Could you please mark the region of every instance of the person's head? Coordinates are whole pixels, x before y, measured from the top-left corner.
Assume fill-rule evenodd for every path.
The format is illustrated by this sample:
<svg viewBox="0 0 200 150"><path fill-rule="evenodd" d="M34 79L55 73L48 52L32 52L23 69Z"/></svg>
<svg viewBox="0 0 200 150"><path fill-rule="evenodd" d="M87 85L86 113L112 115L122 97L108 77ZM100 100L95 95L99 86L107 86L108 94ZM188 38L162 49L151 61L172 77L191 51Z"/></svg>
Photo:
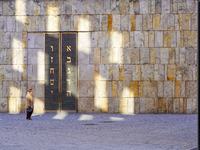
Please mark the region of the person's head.
<svg viewBox="0 0 200 150"><path fill-rule="evenodd" d="M30 89L27 91L31 94L34 92L32 91L34 90Z"/></svg>

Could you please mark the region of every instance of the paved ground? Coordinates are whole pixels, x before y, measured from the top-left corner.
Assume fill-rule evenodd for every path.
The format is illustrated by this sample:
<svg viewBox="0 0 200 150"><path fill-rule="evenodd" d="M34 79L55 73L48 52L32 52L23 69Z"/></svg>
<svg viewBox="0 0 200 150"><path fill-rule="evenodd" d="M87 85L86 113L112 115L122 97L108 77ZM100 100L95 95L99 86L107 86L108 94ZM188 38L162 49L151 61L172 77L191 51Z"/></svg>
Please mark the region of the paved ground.
<svg viewBox="0 0 200 150"><path fill-rule="evenodd" d="M0 150L56 150L54 149L61 150L92 150L96 149L117 150L170 150L168 149L177 150L177 149L184 150L197 149L197 115L166 115L168 114L160 115L132 115L110 114L58 114L54 113L38 114L33 114L32 118L33 120L29 121L25 120L25 114L12 114L0 113Z"/></svg>

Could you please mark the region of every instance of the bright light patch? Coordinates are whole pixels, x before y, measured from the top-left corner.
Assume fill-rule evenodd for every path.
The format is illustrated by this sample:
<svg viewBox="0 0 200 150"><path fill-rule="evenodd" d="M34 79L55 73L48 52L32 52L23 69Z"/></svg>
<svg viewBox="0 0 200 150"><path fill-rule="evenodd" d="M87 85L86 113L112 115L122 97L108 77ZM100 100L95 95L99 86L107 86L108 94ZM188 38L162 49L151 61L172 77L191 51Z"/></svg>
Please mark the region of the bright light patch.
<svg viewBox="0 0 200 150"><path fill-rule="evenodd" d="M125 119L124 118L116 117L110 117L110 120L115 121L125 121Z"/></svg>
<svg viewBox="0 0 200 150"><path fill-rule="evenodd" d="M52 119L62 120L66 118L65 117L69 114L65 113L57 113Z"/></svg>
<svg viewBox="0 0 200 150"><path fill-rule="evenodd" d="M79 121L92 120L93 120L94 116L93 118L93 115L81 115L78 119Z"/></svg>

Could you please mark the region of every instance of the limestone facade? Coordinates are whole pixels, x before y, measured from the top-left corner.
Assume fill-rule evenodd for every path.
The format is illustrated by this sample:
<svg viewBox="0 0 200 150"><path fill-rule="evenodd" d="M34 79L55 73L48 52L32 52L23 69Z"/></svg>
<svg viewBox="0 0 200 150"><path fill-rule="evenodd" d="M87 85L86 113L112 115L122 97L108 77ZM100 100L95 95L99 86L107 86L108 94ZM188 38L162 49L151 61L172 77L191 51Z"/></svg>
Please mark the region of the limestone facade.
<svg viewBox="0 0 200 150"><path fill-rule="evenodd" d="M81 113L122 113L126 114L151 113L188 113L197 113L197 0L40 0L23 0L5 1L1 0L0 3L0 105L0 112L18 113L25 112L25 98L28 88L34 88L35 112L44 113L44 33L55 32L77 32L78 36L77 49L78 54L77 59L78 67L77 84L77 103L78 101L77 111Z"/></svg>

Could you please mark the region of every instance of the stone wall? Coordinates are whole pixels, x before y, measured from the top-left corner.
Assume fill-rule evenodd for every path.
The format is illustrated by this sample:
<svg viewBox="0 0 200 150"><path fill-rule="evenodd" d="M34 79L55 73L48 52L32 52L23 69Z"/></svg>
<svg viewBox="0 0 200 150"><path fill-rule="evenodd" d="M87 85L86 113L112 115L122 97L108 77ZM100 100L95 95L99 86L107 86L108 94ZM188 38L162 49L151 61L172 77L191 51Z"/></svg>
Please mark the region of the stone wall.
<svg viewBox="0 0 200 150"><path fill-rule="evenodd" d="M35 92L35 112L44 112L44 56L43 33L54 31L72 31L78 33L78 91L77 95L78 101L78 112L89 113L123 113L127 114L148 113L197 113L197 0L44 0L46 1L32 0L29 1L21 0L10 1L2 0L0 2L0 107L0 112L8 112L13 113L24 112L25 100L25 96L28 88L33 88Z"/></svg>

